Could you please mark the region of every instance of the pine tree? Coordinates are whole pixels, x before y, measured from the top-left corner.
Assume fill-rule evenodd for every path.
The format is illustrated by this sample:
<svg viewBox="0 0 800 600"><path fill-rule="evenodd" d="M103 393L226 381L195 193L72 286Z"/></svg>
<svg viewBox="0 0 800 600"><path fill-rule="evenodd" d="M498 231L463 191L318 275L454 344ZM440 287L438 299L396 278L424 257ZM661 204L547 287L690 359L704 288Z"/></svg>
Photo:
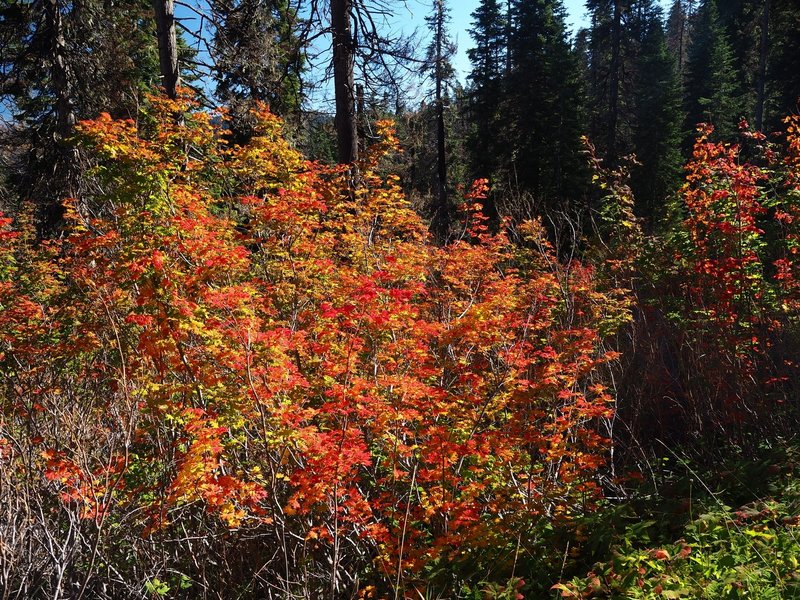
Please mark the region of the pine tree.
<svg viewBox="0 0 800 600"><path fill-rule="evenodd" d="M704 0L697 13L691 45L689 49L688 70L685 92L686 126L687 142L693 138L695 125L700 122L708 122L714 125L719 137L726 140L731 139L736 129L736 125L744 112L735 69L732 48L720 19L715 0Z"/></svg>
<svg viewBox="0 0 800 600"><path fill-rule="evenodd" d="M649 53L655 50L649 37L655 27L663 32L661 9L654 0L588 0L586 4L592 18L592 26L588 33L587 51L589 92L591 110L590 123L590 137L602 153L608 165L615 165L623 156L637 151L634 138L637 125L637 96L641 90L637 86L643 68L649 68ZM664 76L660 72L656 77Z"/></svg>
<svg viewBox="0 0 800 600"><path fill-rule="evenodd" d="M635 154L641 166L632 172L632 183L638 201L637 210L641 215L656 219L664 199L676 186L680 162L679 148L681 119L679 66L668 50L662 10L655 0L588 0L586 4L592 18L592 25L586 36L586 79L588 83L591 110L590 139L594 140L607 165L613 166L630 154ZM684 5L677 2L672 9L673 22L685 16ZM677 33L687 38L686 31Z"/></svg>
<svg viewBox="0 0 800 600"><path fill-rule="evenodd" d="M470 83L469 100L470 117L475 126L468 142L472 174L476 178L490 178L497 168L497 136L499 113L507 51L506 34L506 17L499 0L480 0L479 6L472 14L473 23L469 32L474 42L474 47L468 50L467 54L472 64L472 69L468 77Z"/></svg>
<svg viewBox="0 0 800 600"><path fill-rule="evenodd" d="M86 190L85 163L81 153L68 142L77 120L96 117L102 111L117 117L136 118L145 91L158 82L158 55L156 49L152 8L149 2L138 1L115 4L98 0L34 0L30 2L4 2L0 11L0 82L3 99L11 108L18 126L10 129L3 143L13 158L7 185L18 199L35 199L39 210L39 228L42 235L54 233L61 216L60 201L66 197L79 197Z"/></svg>
<svg viewBox="0 0 800 600"><path fill-rule="evenodd" d="M668 14L666 27L667 45L669 50L675 61L678 75L682 78L685 72L690 35L689 14L684 0L674 0L671 6Z"/></svg>
<svg viewBox="0 0 800 600"><path fill-rule="evenodd" d="M770 15L771 30L767 69L767 88L765 94L765 123L767 129L778 129L783 116L790 113L797 113L800 108L800 35L800 5L794 0L773 0Z"/></svg>
<svg viewBox="0 0 800 600"><path fill-rule="evenodd" d="M755 127L759 130L763 130L764 122L764 115L766 100L766 89L767 67L770 39L770 18L771 0L763 0L762 5L762 12L760 24L759 59L756 87Z"/></svg>
<svg viewBox="0 0 800 600"><path fill-rule="evenodd" d="M452 217L452 210L448 196L447 156L446 149L445 106L448 86L454 77L454 71L450 61L456 50L455 45L450 41L447 27L449 20L449 8L444 0L433 0L433 12L425 19L432 34L432 39L427 51L425 68L434 86L434 100L436 124L436 146L437 150L436 171L437 192L432 212L431 229L441 243L446 240Z"/></svg>
<svg viewBox="0 0 800 600"><path fill-rule="evenodd" d="M582 193L583 164L581 138L584 129L583 121L581 77L578 58L567 38L564 7L559 0L514 0L512 7L513 29L509 44L511 69L508 75L502 109L503 123L497 134L506 145L501 155L506 166L505 178L508 186L532 195L536 202L551 207L563 207L570 201L576 200Z"/></svg>
<svg viewBox="0 0 800 600"><path fill-rule="evenodd" d="M763 0L728 0L724 2L716 2L720 21L725 29L730 45L733 61L733 67L736 78L736 94L739 98L742 115L748 119L754 119L757 113L760 51Z"/></svg>
<svg viewBox="0 0 800 600"><path fill-rule="evenodd" d="M640 167L632 172L632 185L639 213L656 221L663 217L664 201L679 185L682 161L680 153L682 116L680 87L676 64L667 48L667 39L658 13L651 13L646 20L637 63L633 94L635 103L635 110L633 144Z"/></svg>
<svg viewBox="0 0 800 600"><path fill-rule="evenodd" d="M629 150L630 133L625 116L629 109L627 105L630 98L631 70L626 68L635 51L632 45L632 37L628 27L632 11L631 0L587 0L586 7L591 16L590 46L590 65L592 86L589 93L592 110L590 128L590 136L607 161L613 164Z"/></svg>
<svg viewBox="0 0 800 600"><path fill-rule="evenodd" d="M299 113L301 103L301 78L304 62L302 44L298 37L299 17L287 0L212 0L210 6L216 25L212 44L215 61L216 96L230 107L234 116L233 123L239 137L246 137L250 128L248 113L254 101L266 102L275 114L286 116Z"/></svg>

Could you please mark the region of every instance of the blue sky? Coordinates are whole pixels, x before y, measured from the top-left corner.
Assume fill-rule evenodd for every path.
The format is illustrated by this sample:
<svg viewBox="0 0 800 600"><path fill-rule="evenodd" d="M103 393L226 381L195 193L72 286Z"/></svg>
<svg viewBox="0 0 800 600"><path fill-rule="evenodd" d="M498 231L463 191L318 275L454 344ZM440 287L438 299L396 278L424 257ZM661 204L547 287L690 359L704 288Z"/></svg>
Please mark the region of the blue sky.
<svg viewBox="0 0 800 600"><path fill-rule="evenodd" d="M479 0L448 0L452 19L450 28L451 34L458 44L458 54L454 63L463 81L470 66L465 52L471 47L472 41L467 31L471 25L471 14L476 9ZM588 25L584 0L564 0L564 5L568 13L567 22L573 32ZM407 0L407 6L406 15L408 10L414 13L411 21L415 23L423 23L422 19L430 10L431 0ZM669 0L660 0L660 4L666 9Z"/></svg>
<svg viewBox="0 0 800 600"><path fill-rule="evenodd" d="M451 13L450 33L458 45L458 54L454 63L461 79L464 79L469 69L469 63L466 53L472 43L468 30L471 26L471 15L479 4L478 0L448 0ZM406 0L404 7L398 2L397 18L403 28L424 27L424 16L430 12L431 0ZM585 0L565 0L564 4L569 14L568 23L574 31L588 23L585 17Z"/></svg>
<svg viewBox="0 0 800 600"><path fill-rule="evenodd" d="M468 31L472 23L471 15L479 4L479 0L447 0L451 13L451 22L449 28L451 37L457 44L457 54L453 62L460 80L464 83L470 68L467 51L473 45ZM396 35L409 34L416 29L421 46L420 51L424 48L429 37L423 18L431 12L432 0L396 0L390 4L394 9L394 16L385 24ZM568 24L574 32L588 23L585 13L585 0L563 0L568 13ZM320 110L332 110L332 100L330 86L324 86L311 93L310 104ZM424 93L420 89L420 98Z"/></svg>

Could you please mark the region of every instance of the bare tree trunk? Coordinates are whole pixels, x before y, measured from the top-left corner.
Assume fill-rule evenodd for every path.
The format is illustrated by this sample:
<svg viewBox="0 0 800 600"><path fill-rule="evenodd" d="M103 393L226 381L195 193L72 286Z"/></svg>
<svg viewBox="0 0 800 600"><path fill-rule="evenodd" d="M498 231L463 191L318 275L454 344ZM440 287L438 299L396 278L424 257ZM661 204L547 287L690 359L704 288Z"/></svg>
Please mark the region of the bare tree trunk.
<svg viewBox="0 0 800 600"><path fill-rule="evenodd" d="M443 237L446 236L449 227L450 219L450 214L448 196L448 184L446 156L444 110L444 101L440 97L437 101L436 113L437 123L437 170L438 196L436 216L438 217L436 224L437 226L437 234Z"/></svg>
<svg viewBox="0 0 800 600"><path fill-rule="evenodd" d="M760 131L763 130L764 120L765 97L766 77L766 69L769 46L769 36L770 0L764 0L764 3L761 28L761 33L757 87L757 101L755 113L755 128Z"/></svg>
<svg viewBox="0 0 800 600"><path fill-rule="evenodd" d="M173 0L153 0L153 4L157 28L160 68L162 79L162 85L170 98L175 99L177 95L176 90L180 80L178 61L177 42Z"/></svg>
<svg viewBox="0 0 800 600"><path fill-rule="evenodd" d="M607 155L610 162L616 162L616 146L617 138L616 134L619 114L619 87L621 66L620 62L621 30L621 0L614 0L614 9L612 25L612 52L609 77L609 103Z"/></svg>
<svg viewBox="0 0 800 600"><path fill-rule="evenodd" d="M52 172L49 176L54 194L42 203L40 210L39 234L43 236L55 233L63 216L63 208L61 203L63 199L78 196L80 172L78 149L65 141L72 135L76 119L73 92L73 75L69 68L62 11L59 0L48 0L46 7L47 28L50 34L51 72L53 88L55 95L55 127L53 131L55 154L53 155Z"/></svg>
<svg viewBox="0 0 800 600"><path fill-rule="evenodd" d="M67 67L66 48L61 11L57 0L49 0L48 7L48 14L49 28L52 33L52 76L54 89L56 96L56 131L61 141L69 136L76 121L72 92L71 77Z"/></svg>
<svg viewBox="0 0 800 600"><path fill-rule="evenodd" d="M443 83L444 41L444 0L436 0L435 47L435 94L437 129L437 200L431 225L434 233L440 242L445 242L450 224L450 212L448 198L445 128L444 113Z"/></svg>
<svg viewBox="0 0 800 600"><path fill-rule="evenodd" d="M683 87L685 64L684 66L685 59L684 55L686 51L687 21L688 15L681 4L681 18L678 53L678 73L680 80L681 87Z"/></svg>
<svg viewBox="0 0 800 600"><path fill-rule="evenodd" d="M357 138L359 146L359 154L364 151L366 151L367 145L367 121L365 105L364 85L360 84L356 84L357 118Z"/></svg>
<svg viewBox="0 0 800 600"><path fill-rule="evenodd" d="M512 62L511 49L512 21L512 11L511 0L507 0L506 7L506 22L505 33L506 53L505 74L510 74Z"/></svg>
<svg viewBox="0 0 800 600"><path fill-rule="evenodd" d="M352 7L352 0L330 0L333 55L334 89L336 110L335 117L335 126L337 137L337 157L339 164L352 164L358 159L357 120L355 105L354 67L355 49L351 26L350 12Z"/></svg>

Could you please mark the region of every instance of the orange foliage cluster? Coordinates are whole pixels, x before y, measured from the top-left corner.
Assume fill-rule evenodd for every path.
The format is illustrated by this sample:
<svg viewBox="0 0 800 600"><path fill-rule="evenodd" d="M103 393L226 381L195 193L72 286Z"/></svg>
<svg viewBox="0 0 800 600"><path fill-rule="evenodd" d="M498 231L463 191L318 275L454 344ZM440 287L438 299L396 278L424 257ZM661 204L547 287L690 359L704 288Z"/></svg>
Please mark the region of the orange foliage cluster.
<svg viewBox="0 0 800 600"><path fill-rule="evenodd" d="M767 426L781 418L773 409L784 402L797 382L796 348L798 296L798 223L798 136L797 117L787 118L787 137L778 144L759 132L750 131L746 122L741 123L742 144L724 144L711 141L713 128L702 124L680 193L682 218L668 233L672 240L671 248L660 259L663 272L656 277L656 291L661 295L651 302L674 320L663 337L673 336L674 353L669 362L669 382L664 384L698 425L731 434L730 425ZM649 372L656 373L660 370L649 364Z"/></svg>
<svg viewBox="0 0 800 600"><path fill-rule="evenodd" d="M180 523L186 515L205 512L232 528L283 527L333 571L340 567L343 540L361 547L376 571L396 583L439 558L517 537L543 516L567 519L598 497L597 474L606 462L608 442L597 423L612 416L613 403L598 371L614 355L599 352L599 332L624 301L597 291L592 269L576 261L560 264L538 223L527 224L522 246L487 231L478 209L484 186L479 182L467 196L464 237L444 248L436 247L400 192L396 177L380 175L380 160L396 146L389 124L380 124L382 138L359 166L359 184L351 187L352 173L305 162L282 138L278 119L261 109L254 139L245 147L226 145L223 129L186 101L153 100L153 115L139 126L105 116L79 125L81 143L96 153L97 196L67 202L67 234L60 240L35 245L25 224L2 220L0 251L0 371L9 383L3 390L0 437L15 440L0 453L2 468L39 471L65 503L89 520L123 522L147 535Z"/></svg>
<svg viewBox="0 0 800 600"><path fill-rule="evenodd" d="M687 166L687 182L683 189L688 215L685 225L690 237L695 278L689 285L698 313L731 333L730 347L742 356L747 351L764 352L758 345L767 343L767 339L759 339L759 331L782 329L797 303L797 196L800 186L797 178L798 133L795 116L787 119L787 151L783 160L764 134L749 131L746 121L741 123L743 138L754 145L755 160L747 161L741 157L741 145L726 146L708 141L709 127L702 131L696 144L693 159Z"/></svg>
<svg viewBox="0 0 800 600"><path fill-rule="evenodd" d="M755 311L760 305L763 281L763 271L759 251L763 247L761 220L766 211L761 184L768 177L759 167L739 159L741 148L737 145L729 146L707 141L712 128L704 127L695 145L693 159L687 167L686 183L683 191L688 217L685 223L692 251L692 266L696 276L690 284L690 292L693 296L696 312L725 330L741 332L757 322ZM743 340L730 340L740 351Z"/></svg>

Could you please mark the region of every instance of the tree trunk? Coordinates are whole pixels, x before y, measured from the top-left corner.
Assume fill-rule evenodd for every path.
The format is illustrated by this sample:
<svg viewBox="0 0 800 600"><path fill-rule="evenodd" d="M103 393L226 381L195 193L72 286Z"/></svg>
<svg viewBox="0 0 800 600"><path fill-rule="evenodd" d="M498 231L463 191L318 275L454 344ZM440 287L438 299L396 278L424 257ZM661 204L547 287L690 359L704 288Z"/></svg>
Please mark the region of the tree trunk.
<svg viewBox="0 0 800 600"><path fill-rule="evenodd" d="M48 12L49 28L52 33L52 77L56 100L55 112L56 116L56 131L60 141L70 136L76 120L72 95L71 75L67 66L66 49L61 12L57 0L50 0L48 4Z"/></svg>
<svg viewBox="0 0 800 600"><path fill-rule="evenodd" d="M157 35L159 52L160 70L162 78L162 84L168 97L175 99L177 95L176 90L180 80L178 63L177 40L174 13L174 7L173 0L153 0L153 4L157 28Z"/></svg>
<svg viewBox="0 0 800 600"><path fill-rule="evenodd" d="M505 72L507 76L510 73L512 64L511 40L512 34L512 9L511 0L507 0L506 13L505 41L506 47L506 55Z"/></svg>
<svg viewBox="0 0 800 600"><path fill-rule="evenodd" d="M437 0L435 52L435 94L437 129L437 197L432 224L433 231L440 242L445 242L450 225L450 214L448 198L444 110L443 85L444 39L444 0Z"/></svg>
<svg viewBox="0 0 800 600"><path fill-rule="evenodd" d="M762 131L764 123L765 94L766 80L766 69L769 46L769 36L770 0L764 0L764 3L761 28L761 33L757 87L757 101L755 113L755 126L758 131Z"/></svg>
<svg viewBox="0 0 800 600"><path fill-rule="evenodd" d="M333 55L334 89L336 110L335 117L335 124L337 139L337 157L339 164L353 164L358 158L357 123L355 104L354 69L355 53L354 40L352 35L350 13L353 0L330 0Z"/></svg>
<svg viewBox="0 0 800 600"><path fill-rule="evenodd" d="M52 142L54 149L52 171L48 176L50 182L47 196L41 199L38 232L41 238L55 234L60 227L63 211L62 201L66 198L74 198L79 195L80 167L77 147L66 142L73 132L76 121L75 106L73 94L73 74L69 68L62 10L59 0L48 0L45 11L50 39L50 52L52 84L55 97L55 125Z"/></svg>
<svg viewBox="0 0 800 600"><path fill-rule="evenodd" d="M368 125L366 117L364 86L361 84L356 84L356 100L357 122L357 137L359 148L359 154L367 150L367 127Z"/></svg>
<svg viewBox="0 0 800 600"><path fill-rule="evenodd" d="M681 5L681 18L679 42L678 55L678 73L680 80L681 88L683 87L684 71L685 67L684 62L685 62L684 55L686 48L687 24L688 14L684 12L683 5Z"/></svg>
<svg viewBox="0 0 800 600"><path fill-rule="evenodd" d="M621 66L620 61L621 39L621 0L614 0L614 9L612 25L612 52L609 77L609 99L607 157L610 163L616 163L617 159L616 154L617 128L619 109L619 87Z"/></svg>

